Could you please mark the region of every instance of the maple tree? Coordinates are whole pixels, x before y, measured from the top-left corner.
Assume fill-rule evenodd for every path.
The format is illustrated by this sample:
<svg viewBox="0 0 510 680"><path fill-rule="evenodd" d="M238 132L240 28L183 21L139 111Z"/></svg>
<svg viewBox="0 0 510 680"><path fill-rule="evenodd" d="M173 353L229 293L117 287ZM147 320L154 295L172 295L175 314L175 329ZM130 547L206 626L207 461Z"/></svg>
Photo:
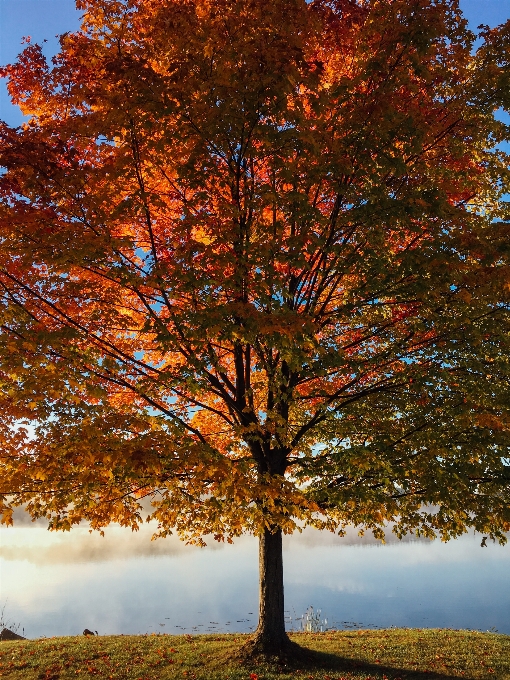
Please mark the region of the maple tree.
<svg viewBox="0 0 510 680"><path fill-rule="evenodd" d="M282 535L306 525L341 532L351 523L380 537L389 521L397 532L452 538L472 527L503 542L510 527L509 418L509 213L503 198L508 185L508 157L498 146L509 134L494 112L508 106L509 25L482 30L478 49L455 0L147 0L77 0L84 17L79 32L60 36L61 51L48 64L41 47L28 41L16 63L3 68L12 99L30 119L19 128L0 127L0 263L1 505L4 522L11 523L13 507L23 504L33 517L47 517L51 528L67 530L84 519L99 531L112 521L135 528L142 520L142 499L150 498L161 537L175 529L184 539L201 543L206 534L229 540L247 530L260 537L260 617L251 651L281 654L288 648L283 611Z"/></svg>

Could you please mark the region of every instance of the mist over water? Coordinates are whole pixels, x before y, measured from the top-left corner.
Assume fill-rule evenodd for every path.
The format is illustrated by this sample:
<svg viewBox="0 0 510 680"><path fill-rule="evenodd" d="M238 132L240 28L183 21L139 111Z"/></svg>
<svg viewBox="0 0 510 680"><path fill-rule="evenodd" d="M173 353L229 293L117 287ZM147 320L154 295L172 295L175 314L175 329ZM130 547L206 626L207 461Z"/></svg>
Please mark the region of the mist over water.
<svg viewBox="0 0 510 680"><path fill-rule="evenodd" d="M4 618L23 627L27 637L81 634L86 627L104 634L231 632L249 632L257 623L258 574L257 540L247 535L231 545L210 541L205 549L186 545L175 537L151 541L152 528L146 525L137 533L116 526L108 527L104 539L81 526L66 534L48 532L43 525L17 524L15 528L0 528L0 607L6 603ZM469 534L443 545L440 541L414 540L399 541L391 534L385 546L368 537L359 538L353 530L345 538L309 529L284 538L285 596L289 628L300 628L300 618L310 605L321 610L321 619L334 628L407 626L494 629L510 635L510 545L502 547L488 540L486 549L480 547L481 536Z"/></svg>

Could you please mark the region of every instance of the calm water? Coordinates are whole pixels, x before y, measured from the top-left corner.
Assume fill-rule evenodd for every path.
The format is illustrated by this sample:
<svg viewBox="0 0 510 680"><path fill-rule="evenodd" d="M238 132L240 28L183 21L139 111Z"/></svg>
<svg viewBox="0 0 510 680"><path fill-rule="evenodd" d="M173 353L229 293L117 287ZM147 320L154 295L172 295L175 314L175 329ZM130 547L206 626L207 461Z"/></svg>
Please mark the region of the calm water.
<svg viewBox="0 0 510 680"><path fill-rule="evenodd" d="M248 631L257 625L257 541L245 536L232 546L212 543L205 549L190 547L174 538L151 542L149 526L136 534L118 527L109 528L104 539L79 527L69 534L53 534L38 526L0 529L0 605L5 605L4 618L11 623L20 623L28 637L80 634L86 626L102 634L167 632ZM468 535L444 545L438 541L392 542L382 546L368 539L359 539L354 532L343 539L311 529L284 539L285 593L289 627L299 628L299 618L311 604L335 628L404 626L491 629L510 634L510 545L502 547L489 542L486 548L480 548L480 536Z"/></svg>

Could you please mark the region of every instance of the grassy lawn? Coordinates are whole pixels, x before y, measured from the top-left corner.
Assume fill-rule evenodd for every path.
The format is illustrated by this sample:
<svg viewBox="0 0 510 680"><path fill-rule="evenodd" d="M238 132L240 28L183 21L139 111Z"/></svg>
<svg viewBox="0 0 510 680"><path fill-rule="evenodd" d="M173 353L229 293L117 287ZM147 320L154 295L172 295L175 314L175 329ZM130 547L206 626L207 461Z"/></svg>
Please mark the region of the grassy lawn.
<svg viewBox="0 0 510 680"><path fill-rule="evenodd" d="M292 634L292 639L315 653L308 662L286 667L271 664L242 666L228 658L247 638L242 634L220 635L182 636L157 635L145 636L65 637L30 641L0 642L0 677L12 680L63 680L96 677L112 680L262 680L300 678L304 680L415 680L429 678L489 678L510 680L510 636L487 633L446 630L382 630Z"/></svg>

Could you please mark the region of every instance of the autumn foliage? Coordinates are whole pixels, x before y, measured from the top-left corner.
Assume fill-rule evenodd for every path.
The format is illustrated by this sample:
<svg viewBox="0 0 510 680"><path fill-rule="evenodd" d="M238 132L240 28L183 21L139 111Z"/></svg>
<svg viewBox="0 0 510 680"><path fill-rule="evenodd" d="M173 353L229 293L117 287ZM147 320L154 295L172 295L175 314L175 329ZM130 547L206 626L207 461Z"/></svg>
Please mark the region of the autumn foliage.
<svg viewBox="0 0 510 680"><path fill-rule="evenodd" d="M6 523L17 504L63 530L84 519L97 530L114 521L135 527L142 519L142 499L149 498L162 535L173 529L196 542L209 533L221 538L310 524L337 530L350 523L377 532L390 520L399 532L414 530L454 537L470 526L500 539L510 527L508 312L510 278L508 209L502 198L508 186L508 156L497 146L509 133L493 112L508 105L508 26L484 31L478 49L455 0L100 0L78 0L84 19L80 31L60 36L61 52L48 63L40 46L28 42L16 63L3 68L11 97L28 117L23 127L0 129L0 304L1 500Z"/></svg>

